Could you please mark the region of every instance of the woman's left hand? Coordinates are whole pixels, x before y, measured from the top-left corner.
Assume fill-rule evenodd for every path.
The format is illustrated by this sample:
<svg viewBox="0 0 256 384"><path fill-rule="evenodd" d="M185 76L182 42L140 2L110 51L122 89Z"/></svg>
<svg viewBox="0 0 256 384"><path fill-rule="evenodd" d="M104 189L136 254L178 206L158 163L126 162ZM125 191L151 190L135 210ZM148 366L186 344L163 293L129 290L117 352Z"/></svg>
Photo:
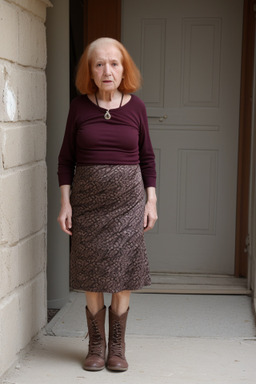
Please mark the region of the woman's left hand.
<svg viewBox="0 0 256 384"><path fill-rule="evenodd" d="M157 209L156 205L157 201L155 190L155 188L151 187L150 187L146 189L147 195L147 201L145 206L144 217L144 232L146 232L152 229L153 229L154 225L158 218L157 213Z"/></svg>

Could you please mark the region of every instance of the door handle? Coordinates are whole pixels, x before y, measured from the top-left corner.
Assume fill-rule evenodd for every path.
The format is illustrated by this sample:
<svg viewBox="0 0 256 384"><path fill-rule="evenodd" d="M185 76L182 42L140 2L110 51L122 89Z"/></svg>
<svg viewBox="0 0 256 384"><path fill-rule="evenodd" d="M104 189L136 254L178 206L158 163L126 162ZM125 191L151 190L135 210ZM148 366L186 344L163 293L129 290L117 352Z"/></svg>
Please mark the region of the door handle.
<svg viewBox="0 0 256 384"><path fill-rule="evenodd" d="M159 122L163 122L164 120L168 118L168 116L166 115L162 116L148 116L148 118L155 118L159 119Z"/></svg>

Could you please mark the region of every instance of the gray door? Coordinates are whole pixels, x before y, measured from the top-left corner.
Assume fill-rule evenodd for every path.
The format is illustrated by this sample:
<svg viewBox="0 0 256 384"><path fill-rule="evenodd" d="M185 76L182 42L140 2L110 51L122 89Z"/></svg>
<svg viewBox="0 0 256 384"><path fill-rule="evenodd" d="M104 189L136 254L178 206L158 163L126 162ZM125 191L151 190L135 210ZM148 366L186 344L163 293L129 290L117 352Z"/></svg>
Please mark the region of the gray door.
<svg viewBox="0 0 256 384"><path fill-rule="evenodd" d="M243 0L122 0L122 40L141 70L144 80L142 89L138 94L145 102L148 114L151 136L157 160L158 181L157 188L159 219L155 229L146 236L151 272L160 272L224 274L234 274L236 198L240 84L243 5Z"/></svg>

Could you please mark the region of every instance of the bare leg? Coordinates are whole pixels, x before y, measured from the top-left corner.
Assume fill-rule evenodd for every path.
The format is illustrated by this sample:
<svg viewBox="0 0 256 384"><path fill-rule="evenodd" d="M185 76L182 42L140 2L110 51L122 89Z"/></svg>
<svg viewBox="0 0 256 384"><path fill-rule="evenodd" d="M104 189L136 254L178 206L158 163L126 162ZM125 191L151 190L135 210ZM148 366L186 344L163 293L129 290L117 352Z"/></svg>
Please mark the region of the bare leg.
<svg viewBox="0 0 256 384"><path fill-rule="evenodd" d="M85 292L87 306L91 314L94 316L104 307L104 297L103 293L99 292Z"/></svg>
<svg viewBox="0 0 256 384"><path fill-rule="evenodd" d="M116 293L112 294L112 298L111 307L114 312L119 316L120 316L126 312L129 306L131 292L129 291L123 291Z"/></svg>

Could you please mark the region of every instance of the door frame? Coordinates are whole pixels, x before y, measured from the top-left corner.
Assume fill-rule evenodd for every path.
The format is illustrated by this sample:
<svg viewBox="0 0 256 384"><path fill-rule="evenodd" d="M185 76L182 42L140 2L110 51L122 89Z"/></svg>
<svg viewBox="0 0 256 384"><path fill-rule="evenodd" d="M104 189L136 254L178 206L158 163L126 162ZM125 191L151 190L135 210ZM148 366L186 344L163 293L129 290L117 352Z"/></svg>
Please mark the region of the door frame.
<svg viewBox="0 0 256 384"><path fill-rule="evenodd" d="M234 277L248 277L248 256L246 248L246 240L248 235L249 217L249 199L250 177L251 139L252 109L253 78L254 64L254 36L255 20L254 7L256 0L244 0L243 19L243 38L242 42L241 75L240 108L239 130L237 189L236 218L235 259ZM98 0L95 4L95 0L84 0L84 46L99 37L106 36L121 40L121 0L110 0L107 2L104 0Z"/></svg>
<svg viewBox="0 0 256 384"><path fill-rule="evenodd" d="M91 42L96 39L102 37L110 37L120 41L121 39L121 0L97 0L97 2L94 0L84 0L84 46L86 46Z"/></svg>
<svg viewBox="0 0 256 384"><path fill-rule="evenodd" d="M241 73L240 111L239 132L238 165L237 190L236 221L236 233L235 256L235 277L248 277L248 252L247 248L249 239L249 206L250 184L251 141L252 121L252 114L253 108L252 104L253 96L254 58L255 22L255 14L254 7L256 0L244 0L243 23L243 31Z"/></svg>

